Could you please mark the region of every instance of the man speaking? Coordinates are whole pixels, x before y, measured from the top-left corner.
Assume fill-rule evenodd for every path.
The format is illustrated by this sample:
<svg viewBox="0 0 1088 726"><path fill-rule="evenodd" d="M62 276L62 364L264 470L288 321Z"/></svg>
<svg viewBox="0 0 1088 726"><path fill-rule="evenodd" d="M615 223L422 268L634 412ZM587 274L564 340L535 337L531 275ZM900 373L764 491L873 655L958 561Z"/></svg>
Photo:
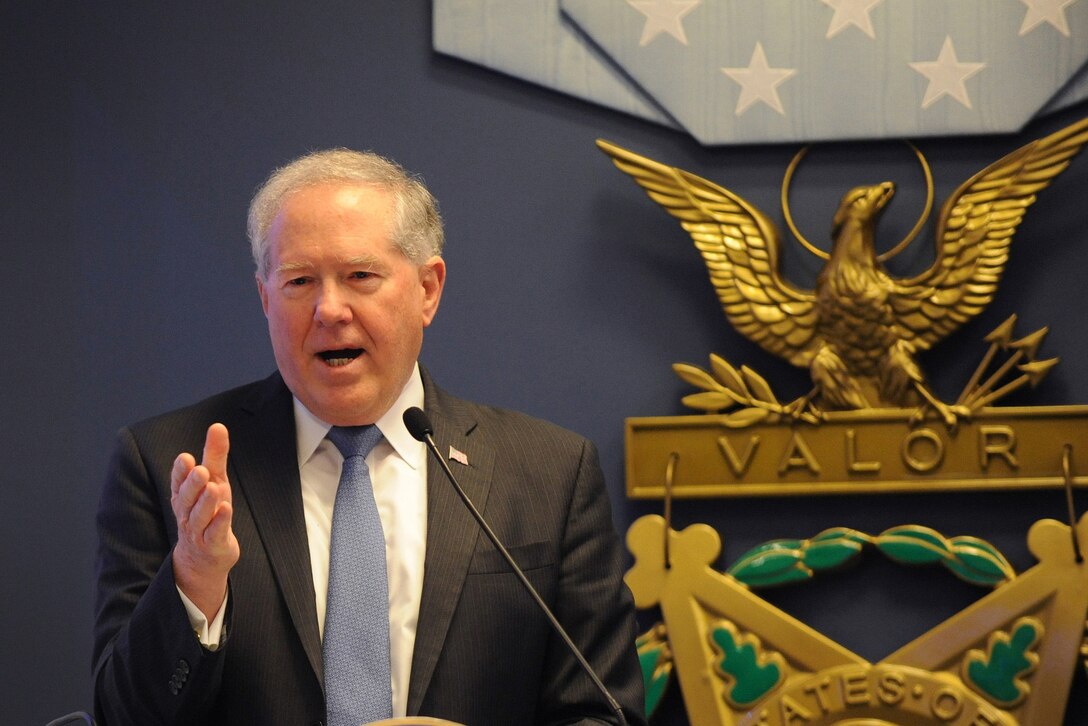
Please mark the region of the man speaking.
<svg viewBox="0 0 1088 726"><path fill-rule="evenodd" d="M401 418L410 407L423 408L458 480L621 706L630 724L644 723L632 601L622 581L622 557L595 448L588 440L540 420L458 399L440 389L417 363L424 331L436 316L446 276L442 228L435 201L422 183L382 156L340 149L309 154L274 172L250 203L248 231L257 269L256 282L279 371L267 378L121 430L99 506L94 671L95 712L100 725L321 724L343 726L407 715L430 715L474 726L619 722L617 718L487 538Z"/></svg>

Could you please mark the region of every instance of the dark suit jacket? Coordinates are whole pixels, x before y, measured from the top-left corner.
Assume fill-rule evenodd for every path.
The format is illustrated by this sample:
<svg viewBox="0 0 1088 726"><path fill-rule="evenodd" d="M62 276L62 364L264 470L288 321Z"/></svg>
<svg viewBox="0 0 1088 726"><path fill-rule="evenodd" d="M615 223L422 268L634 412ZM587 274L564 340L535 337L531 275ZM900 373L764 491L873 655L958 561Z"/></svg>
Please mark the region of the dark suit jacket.
<svg viewBox="0 0 1088 726"><path fill-rule="evenodd" d="M315 724L325 720L322 659L298 472L291 395L277 373L269 378L121 430L98 512L97 598L94 653L95 709L100 726L171 724ZM550 424L520 414L472 404L442 392L424 372L425 402L440 452L452 445L467 455L470 465L452 464L463 485L635 724L642 723L642 684L634 647L635 627L630 594L621 582L622 558L595 449L587 440ZM459 500L437 465L428 467L428 529L423 590L408 698L408 714L442 717L474 726L611 721L609 710ZM218 420L227 426L232 440L228 466L234 501L234 527L243 555L231 573L225 640L215 653L200 647L175 588L169 553L178 535L169 500L170 464L182 450L200 456L207 427Z"/></svg>

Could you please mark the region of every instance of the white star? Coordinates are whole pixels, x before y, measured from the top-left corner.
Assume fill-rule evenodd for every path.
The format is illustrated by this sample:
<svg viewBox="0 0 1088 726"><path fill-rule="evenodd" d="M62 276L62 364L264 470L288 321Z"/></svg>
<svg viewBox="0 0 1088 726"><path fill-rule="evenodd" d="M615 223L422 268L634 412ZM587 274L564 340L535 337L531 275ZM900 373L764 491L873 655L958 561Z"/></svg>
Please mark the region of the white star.
<svg viewBox="0 0 1088 726"><path fill-rule="evenodd" d="M937 60L928 62L910 62L910 67L928 78L929 82L921 107L925 109L947 94L969 109L972 107L965 85L965 81L983 69L986 63L959 63L950 36L947 35Z"/></svg>
<svg viewBox="0 0 1088 726"><path fill-rule="evenodd" d="M883 0L822 0L823 3L833 8L835 12L830 23L826 36L829 39L835 36L849 25L853 25L857 27L870 37L876 39L869 12Z"/></svg>
<svg viewBox="0 0 1088 726"><path fill-rule="evenodd" d="M757 42L748 67L744 68L720 68L723 72L742 86L735 112L735 116L740 116L751 106L758 101L762 101L780 114L786 115L777 91L777 86L796 73L796 69L769 67L761 43Z"/></svg>
<svg viewBox="0 0 1088 726"><path fill-rule="evenodd" d="M1028 8L1028 9L1018 35L1023 36L1041 23L1048 22L1066 37L1071 36L1064 10L1076 0L1021 0Z"/></svg>
<svg viewBox="0 0 1088 726"><path fill-rule="evenodd" d="M666 32L683 44L687 46L687 40L682 23L682 18L700 4L703 0L627 0L628 4L646 16L646 21L640 41L640 46L645 46L662 32Z"/></svg>

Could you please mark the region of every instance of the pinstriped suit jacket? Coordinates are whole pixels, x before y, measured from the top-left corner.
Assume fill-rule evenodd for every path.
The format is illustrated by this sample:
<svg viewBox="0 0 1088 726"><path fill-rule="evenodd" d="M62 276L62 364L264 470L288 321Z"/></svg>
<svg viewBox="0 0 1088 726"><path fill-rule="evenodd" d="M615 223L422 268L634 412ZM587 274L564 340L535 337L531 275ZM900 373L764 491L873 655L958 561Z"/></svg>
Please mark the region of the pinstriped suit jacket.
<svg viewBox="0 0 1088 726"><path fill-rule="evenodd" d="M278 373L269 378L121 430L99 507L94 665L96 715L101 726L172 724L319 724L325 719L321 651L297 466L291 396ZM425 403L440 451L452 446L467 454L470 466L455 465L459 480L623 707L631 724L643 723L641 678L634 648L635 626L630 595L621 582L623 560L594 446L585 439L541 420L460 400L438 389L424 370ZM611 722L609 710L468 513L436 465L428 468L428 529L423 591L408 699L408 713L442 717L472 726ZM216 420L226 424L232 437L228 468L234 499L234 527L243 555L231 574L225 641L216 653L203 649L194 637L174 585L169 553L177 535L169 500L169 470L179 451L201 452L207 427Z"/></svg>

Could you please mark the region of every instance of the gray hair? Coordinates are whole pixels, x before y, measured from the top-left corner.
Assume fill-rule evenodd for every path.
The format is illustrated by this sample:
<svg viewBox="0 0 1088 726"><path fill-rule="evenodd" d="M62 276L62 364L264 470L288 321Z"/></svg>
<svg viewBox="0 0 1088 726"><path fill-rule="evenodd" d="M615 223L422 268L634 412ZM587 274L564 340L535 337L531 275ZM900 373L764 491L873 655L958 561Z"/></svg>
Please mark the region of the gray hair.
<svg viewBox="0 0 1088 726"><path fill-rule="evenodd" d="M436 201L420 178L410 174L398 164L375 153L336 148L307 154L274 171L255 193L249 207L247 229L253 257L259 276L266 278L269 271L270 255L267 236L268 230L287 197L303 188L329 182L343 182L375 185L391 192L394 200L393 244L413 263L421 264L431 257L441 254L444 241L443 227Z"/></svg>

